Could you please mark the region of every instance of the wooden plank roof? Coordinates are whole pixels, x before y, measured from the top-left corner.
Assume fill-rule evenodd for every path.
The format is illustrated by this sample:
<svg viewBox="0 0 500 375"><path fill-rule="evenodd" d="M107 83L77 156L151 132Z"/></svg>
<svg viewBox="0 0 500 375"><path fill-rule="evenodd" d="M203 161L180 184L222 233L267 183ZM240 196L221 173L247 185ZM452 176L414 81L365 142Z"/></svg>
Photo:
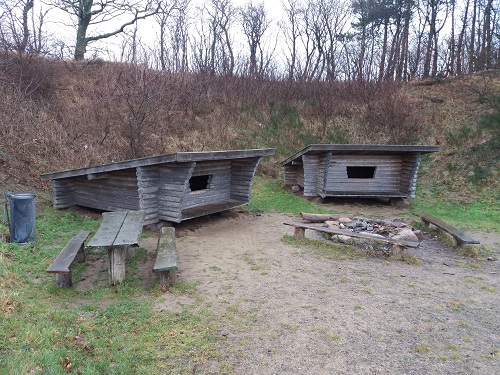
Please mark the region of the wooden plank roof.
<svg viewBox="0 0 500 375"><path fill-rule="evenodd" d="M96 166L76 169L42 174L41 177L42 180L49 180L73 177L84 175L90 175L126 169L168 163L185 162L215 160L225 160L269 156L274 155L275 149L269 148L264 149L254 149L240 150L218 151L194 152L180 152L130 160L117 162Z"/></svg>
<svg viewBox="0 0 500 375"><path fill-rule="evenodd" d="M418 154L441 151L439 146L418 145L371 145L349 144L313 144L306 147L288 158L281 163L282 166L289 164L306 154L318 154L326 152L333 152L336 154L355 154L360 155L367 154L371 155L378 154L420 153Z"/></svg>

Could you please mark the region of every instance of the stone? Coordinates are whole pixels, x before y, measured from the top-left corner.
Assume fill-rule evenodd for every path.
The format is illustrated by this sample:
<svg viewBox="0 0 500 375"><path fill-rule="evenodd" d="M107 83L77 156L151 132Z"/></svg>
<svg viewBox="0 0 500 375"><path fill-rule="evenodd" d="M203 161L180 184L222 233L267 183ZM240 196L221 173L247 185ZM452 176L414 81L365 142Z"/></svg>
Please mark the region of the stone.
<svg viewBox="0 0 500 375"><path fill-rule="evenodd" d="M351 237L349 236L341 235L337 235L333 237L339 241L339 242L344 243L349 243L351 241Z"/></svg>
<svg viewBox="0 0 500 375"><path fill-rule="evenodd" d="M336 230L340 229L339 222L335 221L326 221L325 224L328 229L331 229Z"/></svg>
<svg viewBox="0 0 500 375"><path fill-rule="evenodd" d="M292 189L293 192L297 192L301 191L301 189L300 185L293 185L291 189Z"/></svg>
<svg viewBox="0 0 500 375"><path fill-rule="evenodd" d="M410 229L406 228L404 228L392 237L393 240L398 240L414 242L419 242L419 240L415 233Z"/></svg>
<svg viewBox="0 0 500 375"><path fill-rule="evenodd" d="M349 223L353 221L350 218L346 217L339 217L337 221L341 223Z"/></svg>
<svg viewBox="0 0 500 375"><path fill-rule="evenodd" d="M424 239L424 235L422 231L420 230L413 229L413 233L417 236L418 240L421 241Z"/></svg>
<svg viewBox="0 0 500 375"><path fill-rule="evenodd" d="M330 225L328 226L333 225L334 225L338 226L339 224L339 222L338 221L334 221L329 220L325 221L325 224Z"/></svg>

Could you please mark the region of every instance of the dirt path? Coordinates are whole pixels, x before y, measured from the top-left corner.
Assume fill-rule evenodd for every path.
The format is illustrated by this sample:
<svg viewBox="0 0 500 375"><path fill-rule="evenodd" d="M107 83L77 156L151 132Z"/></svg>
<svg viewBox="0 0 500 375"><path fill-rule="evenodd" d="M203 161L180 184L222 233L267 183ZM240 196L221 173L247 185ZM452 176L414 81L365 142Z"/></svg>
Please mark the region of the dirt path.
<svg viewBox="0 0 500 375"><path fill-rule="evenodd" d="M201 305L189 297L165 293L158 301L156 309L179 311L185 308L208 308L218 315L224 329L219 333L229 339L225 356L239 374L500 374L500 261L479 261L462 256L428 235L419 248L409 252L422 260L418 265L372 257L343 260L326 259L306 250L293 247L282 242L283 235L293 233L293 229L281 224L291 216L276 214L255 215L235 212L180 224L177 228L179 267L179 279L185 283L197 283L197 290L202 299ZM195 368L194 373L221 374L221 366L213 360ZM500 259L498 233L493 233L487 240L496 258ZM383 216L401 216L401 211L387 209ZM146 248L152 244L146 243L141 245Z"/></svg>

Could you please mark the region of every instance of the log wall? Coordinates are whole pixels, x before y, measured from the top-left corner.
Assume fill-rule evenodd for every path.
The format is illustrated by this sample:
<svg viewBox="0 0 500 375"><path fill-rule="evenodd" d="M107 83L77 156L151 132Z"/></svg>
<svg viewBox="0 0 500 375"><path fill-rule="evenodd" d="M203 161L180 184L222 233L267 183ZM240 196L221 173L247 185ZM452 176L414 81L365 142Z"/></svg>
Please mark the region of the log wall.
<svg viewBox="0 0 500 375"><path fill-rule="evenodd" d="M192 175L196 164L196 162L188 162L186 163L165 164L159 165L158 216L159 219L167 221L180 222L181 220L181 214L185 193L189 188L189 179Z"/></svg>
<svg viewBox="0 0 500 375"><path fill-rule="evenodd" d="M415 198L416 194L416 183L417 179L418 169L420 165L421 155L417 154L415 155L407 155L403 157L403 161L401 173L401 190L405 192L409 198Z"/></svg>
<svg viewBox="0 0 500 375"><path fill-rule="evenodd" d="M72 190L71 191L72 184L70 179L61 179L59 180L51 180L51 184L53 195L53 207L56 209L61 209L70 207L75 205L74 200L74 196Z"/></svg>
<svg viewBox="0 0 500 375"><path fill-rule="evenodd" d="M403 162L401 156L397 154L387 155L354 155L333 155L331 162L329 164L325 178L325 191L326 195L348 195L352 194L361 195L401 195L401 170ZM348 178L347 169L348 166L371 166L376 167L374 178Z"/></svg>
<svg viewBox="0 0 500 375"><path fill-rule="evenodd" d="M231 186L231 160L223 160L217 161L197 162L195 167L191 175L188 179L188 182L184 190L185 196L182 203L182 209L188 209L206 204L224 201L230 198ZM207 189L191 191L189 184L189 179L194 176L202 176L207 174L209 176L209 183Z"/></svg>
<svg viewBox="0 0 500 375"><path fill-rule="evenodd" d="M106 211L131 210L139 210L139 194L137 188L137 180L134 168L125 170L110 172L103 178L89 180L86 176L79 176L71 179L70 184L74 199L74 204Z"/></svg>
<svg viewBox="0 0 500 375"><path fill-rule="evenodd" d="M231 161L231 175L230 198L236 200L248 203L250 200L250 194L252 185L252 181L257 167L261 158L257 157L254 157L252 158L238 159Z"/></svg>
<svg viewBox="0 0 500 375"><path fill-rule="evenodd" d="M136 169L137 185L139 197L139 206L145 213L144 225L155 223L159 221L158 203L159 189L159 167L156 165L151 166L137 167Z"/></svg>
<svg viewBox="0 0 500 375"><path fill-rule="evenodd" d="M303 184L304 192L304 196L309 197L314 197L318 195L318 190L317 190L319 174L320 165L322 162L322 155L318 154L303 154L302 157L303 166L304 174L304 186Z"/></svg>

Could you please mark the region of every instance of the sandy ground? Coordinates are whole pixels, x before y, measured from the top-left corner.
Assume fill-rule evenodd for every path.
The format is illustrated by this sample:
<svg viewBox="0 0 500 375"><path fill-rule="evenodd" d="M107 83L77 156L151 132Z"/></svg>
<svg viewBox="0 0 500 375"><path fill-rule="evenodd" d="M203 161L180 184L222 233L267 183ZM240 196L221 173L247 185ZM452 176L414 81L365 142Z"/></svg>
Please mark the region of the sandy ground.
<svg viewBox="0 0 500 375"><path fill-rule="evenodd" d="M257 215L235 211L177 225L177 243L179 263L178 277L182 282L195 283L202 303L184 295L177 295L167 292L157 301L156 309L178 311L187 308L208 308L219 317L223 327L220 334L228 339L224 358L238 374L500 374L500 301L499 260L493 261L471 259L444 245L433 236L427 235L419 248L406 251L421 259L420 265L378 257L361 256L355 259L341 260L326 259L308 251L285 244L282 239L285 234L293 234L293 228L281 224L292 217L279 214ZM405 216L404 211L388 207L353 208L363 215L390 218ZM500 259L499 233L474 233L494 254L494 258ZM197 374L221 374L221 366L214 359L192 369ZM306 237L314 236L314 232L306 231ZM143 243L144 248L151 248L152 243Z"/></svg>

